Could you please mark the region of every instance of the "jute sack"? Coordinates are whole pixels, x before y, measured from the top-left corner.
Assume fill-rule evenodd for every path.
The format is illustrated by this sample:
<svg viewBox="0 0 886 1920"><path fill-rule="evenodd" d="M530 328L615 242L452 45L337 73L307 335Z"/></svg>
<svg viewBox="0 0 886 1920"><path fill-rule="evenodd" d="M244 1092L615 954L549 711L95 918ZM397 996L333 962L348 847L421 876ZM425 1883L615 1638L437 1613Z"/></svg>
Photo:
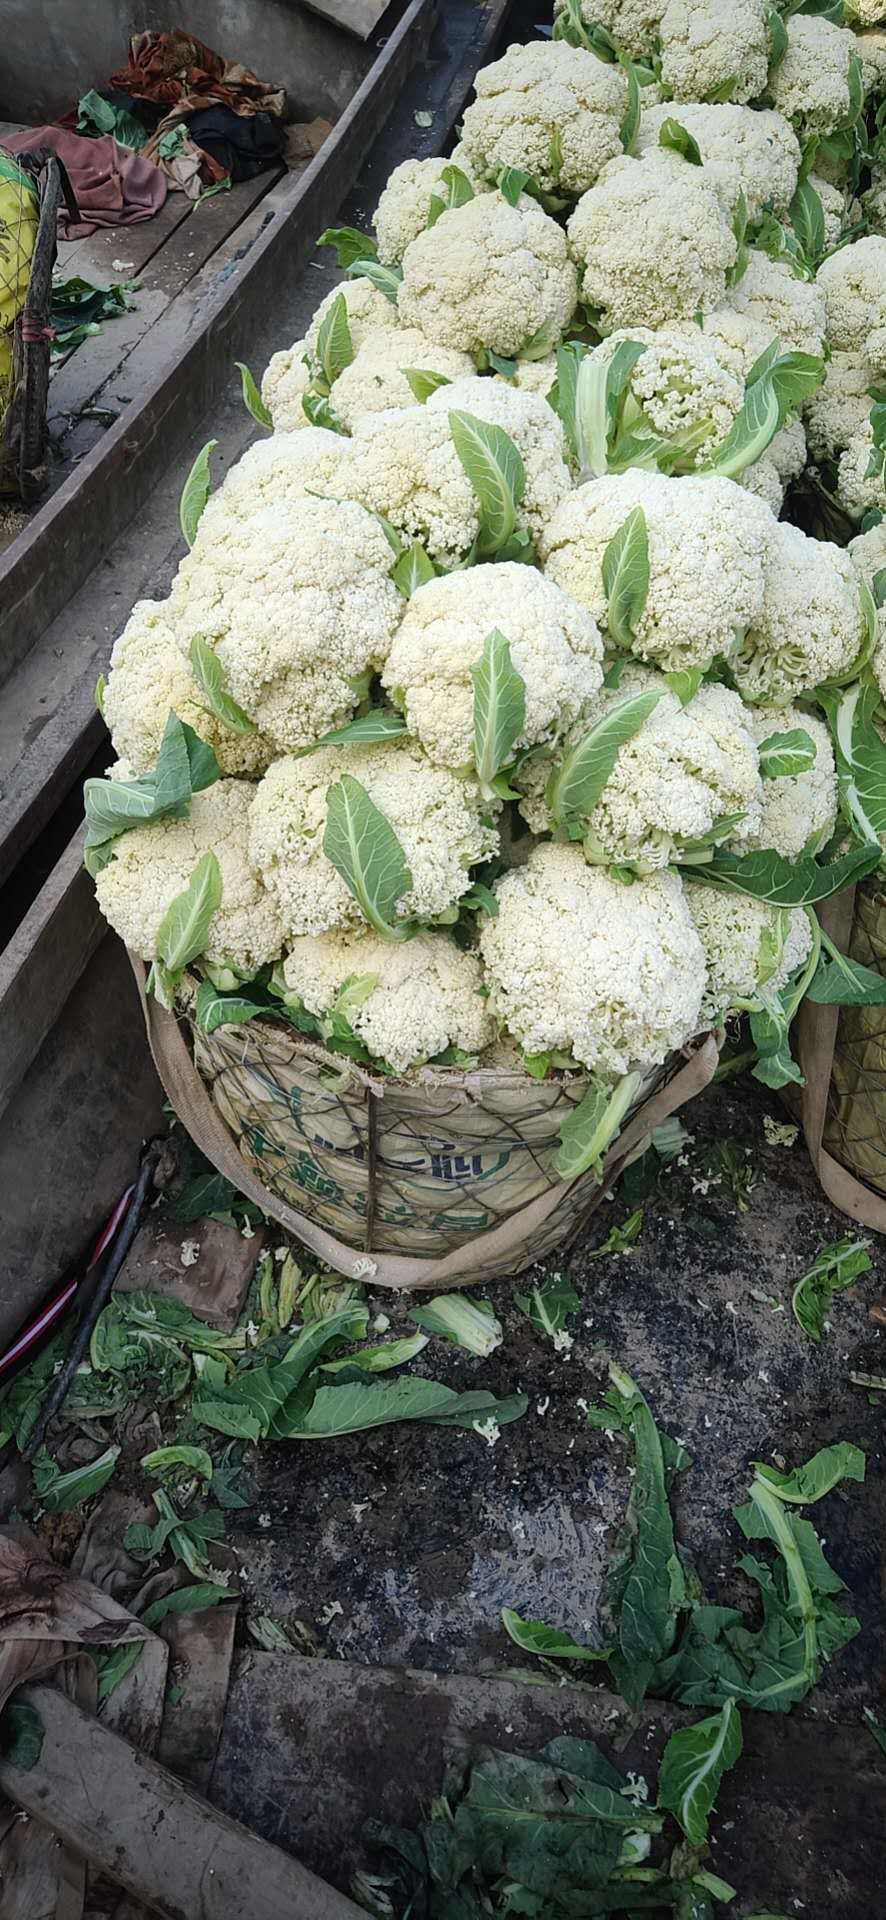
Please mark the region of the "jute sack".
<svg viewBox="0 0 886 1920"><path fill-rule="evenodd" d="M806 1000L797 1017L797 1056L806 1081L803 1089L787 1093L787 1103L801 1121L808 1149L824 1192L839 1209L864 1226L886 1234L886 1086L886 1007L861 1008L818 1006ZM886 896L874 878L835 896L817 909L822 926L838 948L869 968L886 974Z"/></svg>
<svg viewBox="0 0 886 1920"><path fill-rule="evenodd" d="M564 1182L555 1169L561 1118L588 1088L584 1075L542 1083L519 1071L419 1069L398 1078L381 1078L270 1020L224 1027L207 1037L145 995L145 967L131 955L142 1001L149 1043L162 1084L183 1127L219 1172L330 1267L348 1277L368 1277L378 1287L443 1289L515 1274L572 1237L625 1165L646 1149L652 1130L709 1083L719 1059L713 1035L702 1036L650 1080L607 1159L602 1184L589 1172Z"/></svg>

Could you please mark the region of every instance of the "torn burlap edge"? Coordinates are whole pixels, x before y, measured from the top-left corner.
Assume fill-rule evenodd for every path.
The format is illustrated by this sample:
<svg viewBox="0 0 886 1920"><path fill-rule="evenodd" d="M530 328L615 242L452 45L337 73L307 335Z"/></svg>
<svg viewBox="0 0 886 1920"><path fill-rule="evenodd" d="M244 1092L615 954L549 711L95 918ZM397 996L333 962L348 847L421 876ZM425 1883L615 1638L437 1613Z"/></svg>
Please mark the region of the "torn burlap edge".
<svg viewBox="0 0 886 1920"><path fill-rule="evenodd" d="M850 1219L879 1233L886 1234L886 1200L861 1181L830 1152L825 1142L831 1084L841 1008L836 1005L816 1005L807 998L802 1002L796 1021L796 1055L805 1080L802 1088L785 1089L784 1099L791 1112L799 1119L817 1178L827 1198ZM855 914L856 889L851 886L820 905L817 910L822 927L841 952L849 951Z"/></svg>
<svg viewBox="0 0 886 1920"><path fill-rule="evenodd" d="M408 1290L457 1288L482 1274L492 1261L509 1260L514 1276L532 1262L539 1230L574 1188L576 1181L560 1181L490 1231L485 1231L439 1258L365 1252L344 1242L276 1196L250 1171L197 1071L187 1041L176 1017L145 992L146 970L142 960L130 953L143 1010L149 1045L161 1083L182 1126L209 1160L234 1186L328 1266L348 1278L361 1277L380 1287ZM720 1058L715 1037L708 1033L683 1054L683 1063L652 1096L635 1109L605 1161L603 1178L590 1197L584 1219L593 1212L624 1168L647 1149L654 1128L708 1086Z"/></svg>

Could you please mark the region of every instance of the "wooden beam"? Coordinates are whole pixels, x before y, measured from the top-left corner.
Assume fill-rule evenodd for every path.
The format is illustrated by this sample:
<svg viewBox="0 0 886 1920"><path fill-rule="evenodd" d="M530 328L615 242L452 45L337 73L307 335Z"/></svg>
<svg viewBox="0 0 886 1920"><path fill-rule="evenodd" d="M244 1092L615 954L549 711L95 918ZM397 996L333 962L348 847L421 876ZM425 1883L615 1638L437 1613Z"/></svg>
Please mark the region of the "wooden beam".
<svg viewBox="0 0 886 1920"><path fill-rule="evenodd" d="M88 962L108 930L97 908L93 882L83 866L83 828L74 836L0 957L0 1115L4 1110L55 1023Z"/></svg>
<svg viewBox="0 0 886 1920"><path fill-rule="evenodd" d="M43 1821L94 1868L105 1873L162 1920L232 1920L232 1916L255 1914L263 1920L365 1920L364 1911L286 1854L213 1808L160 1764L148 1758L50 1686L23 1687L15 1697L36 1709L45 1733L39 1760L28 1771L0 1762L0 1788L15 1803Z"/></svg>

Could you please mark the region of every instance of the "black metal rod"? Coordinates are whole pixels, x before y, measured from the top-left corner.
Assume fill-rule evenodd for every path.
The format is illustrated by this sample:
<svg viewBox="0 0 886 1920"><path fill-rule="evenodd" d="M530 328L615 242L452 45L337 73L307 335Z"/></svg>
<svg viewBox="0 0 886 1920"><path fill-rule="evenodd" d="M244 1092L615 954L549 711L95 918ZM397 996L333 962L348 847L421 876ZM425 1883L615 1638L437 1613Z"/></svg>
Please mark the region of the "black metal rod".
<svg viewBox="0 0 886 1920"><path fill-rule="evenodd" d="M110 1298L112 1289L137 1232L160 1154L155 1147L145 1155L128 1209L108 1256L106 1265L81 1316L69 1350L58 1374L52 1382L30 1435L22 1452L24 1458L30 1460L43 1442L49 1424L58 1412L66 1397L76 1372L87 1351L98 1317Z"/></svg>

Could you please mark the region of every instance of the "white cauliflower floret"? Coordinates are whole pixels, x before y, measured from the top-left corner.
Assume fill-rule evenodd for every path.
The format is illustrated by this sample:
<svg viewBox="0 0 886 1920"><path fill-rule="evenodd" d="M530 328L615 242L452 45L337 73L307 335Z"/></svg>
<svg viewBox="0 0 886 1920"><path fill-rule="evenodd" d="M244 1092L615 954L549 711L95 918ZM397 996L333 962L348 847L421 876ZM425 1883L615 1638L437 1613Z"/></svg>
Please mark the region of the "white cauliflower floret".
<svg viewBox="0 0 886 1920"><path fill-rule="evenodd" d="M811 951L812 932L803 908L791 909L779 966L767 981L760 976L768 971L771 944L778 936L778 911L763 901L689 880L685 888L686 901L704 951L708 976L700 1017L707 1024L716 1024L726 1013L747 1003L756 1003L762 984L779 993L797 967L803 964Z"/></svg>
<svg viewBox="0 0 886 1920"><path fill-rule="evenodd" d="M147 775L155 765L171 710L212 748L223 774L261 775L273 757L274 747L258 730L236 734L206 708L205 698L179 648L166 605L149 600L137 601L112 651L109 676L103 697L103 713L124 770L110 776L129 780Z"/></svg>
<svg viewBox="0 0 886 1920"><path fill-rule="evenodd" d="M663 10L660 26L661 80L676 101L705 101L729 83L729 99L745 103L765 91L770 54L766 12L763 0L669 0Z"/></svg>
<svg viewBox="0 0 886 1920"><path fill-rule="evenodd" d="M312 372L306 357L306 342L302 338L288 348L277 351L270 359L261 381L261 398L271 414L275 431L279 433L292 433L309 428L310 423L303 405L303 396L311 386Z"/></svg>
<svg viewBox="0 0 886 1920"><path fill-rule="evenodd" d="M719 684L704 685L685 707L657 672L631 666L622 674L618 688L604 688L569 734L567 746L578 743L595 724L629 699L646 692L658 692L658 703L636 733L622 746L598 804L583 824L585 857L595 863L635 865L646 871L666 866L678 856L679 847L707 836L717 820L726 815L743 814L739 835L750 835L760 826L762 789L749 712L735 692ZM552 765L547 756L530 759L514 781L525 796L519 807L533 832L549 831L553 823L544 793Z"/></svg>
<svg viewBox="0 0 886 1920"><path fill-rule="evenodd" d="M384 670L384 684L403 707L409 727L434 763L459 769L474 763L472 666L482 657L485 639L496 628L509 642L512 663L523 679L525 688L525 724L516 742L516 750L558 737L571 725L602 683L602 640L591 614L534 570L518 563L500 563L452 573L419 587L410 600Z"/></svg>
<svg viewBox="0 0 886 1920"><path fill-rule="evenodd" d="M600 24L607 30L619 47L636 59L649 54L655 46L664 0L581 0L580 10L583 21L588 25ZM566 9L567 0L554 0L554 22Z"/></svg>
<svg viewBox="0 0 886 1920"><path fill-rule="evenodd" d="M884 324L883 299L886 286L886 239L878 235L869 235L842 248L821 263L817 276L817 284L825 298L827 339L832 350L858 354L870 360L869 336Z"/></svg>
<svg viewBox="0 0 886 1920"><path fill-rule="evenodd" d="M768 90L774 106L788 118L803 135L832 133L847 120L850 111L849 62L856 50L854 33L820 17L796 13L786 20L788 44L786 53L770 77Z"/></svg>
<svg viewBox="0 0 886 1920"><path fill-rule="evenodd" d="M823 293L817 284L797 278L788 264L771 259L758 250L752 250L746 272L727 298L736 312L759 322L765 330L767 344L777 338L782 350L821 355L824 349L825 323L825 305Z"/></svg>
<svg viewBox="0 0 886 1920"><path fill-rule="evenodd" d="M419 405L403 369L422 371L440 375L450 383L475 370L469 355L432 344L415 328L400 327L395 331L384 329L366 334L350 365L340 373L334 384L331 401L336 416L350 433L365 415Z"/></svg>
<svg viewBox="0 0 886 1920"><path fill-rule="evenodd" d="M806 731L813 743L816 757L812 766L803 773L764 779L762 785L763 799L762 818L757 829L742 838L741 850L770 849L786 859L797 859L806 851L816 851L831 837L837 818L837 788L834 755L828 731L822 720L795 706L748 708L750 729L758 745L774 735L796 730Z"/></svg>
<svg viewBox="0 0 886 1920"><path fill-rule="evenodd" d="M507 382L474 376L464 377L434 392L426 403L428 414L448 416L453 411L465 412L490 424L500 426L516 445L523 463L526 484L518 512L518 523L536 539L562 498L570 491L571 479L565 460L566 446L562 423L544 397L512 388Z"/></svg>
<svg viewBox="0 0 886 1920"><path fill-rule="evenodd" d="M807 399L803 409L810 451L817 460L836 460L839 454L864 427L868 419L872 402L870 396L871 372L858 353L835 350L826 361L822 383Z"/></svg>
<svg viewBox="0 0 886 1920"><path fill-rule="evenodd" d="M717 654L730 652L736 635L756 622L762 611L767 554L777 525L767 507L729 479L699 474L677 479L634 469L579 486L557 509L540 546L546 575L590 609L602 631L607 628L607 606L601 568L607 545L635 507L642 507L647 524L650 576L646 603L636 627L632 653L667 672L709 665Z"/></svg>
<svg viewBox="0 0 886 1920"><path fill-rule="evenodd" d="M833 544L809 537L787 522L777 522L770 542L763 605L759 618L753 622L732 663L736 683L747 701L782 705L848 669L860 651L864 630L858 576L851 556Z"/></svg>
<svg viewBox="0 0 886 1920"><path fill-rule="evenodd" d="M543 191L581 194L594 182L604 164L622 151L619 127L626 106L627 84L622 69L561 41L536 40L525 46L511 45L503 57L479 71L475 80L476 99L463 116L462 142L477 172L494 181L504 167L518 167L532 174Z"/></svg>
<svg viewBox="0 0 886 1920"><path fill-rule="evenodd" d="M855 24L863 28L875 27L886 20L886 0L851 0L845 10Z"/></svg>
<svg viewBox="0 0 886 1920"><path fill-rule="evenodd" d="M770 443L767 454L783 483L787 484L796 479L804 472L807 456L806 434L802 419L792 414Z"/></svg>
<svg viewBox="0 0 886 1920"><path fill-rule="evenodd" d="M249 830L250 856L278 906L289 938L362 925L362 914L346 883L323 851L328 789L345 773L362 783L375 806L384 814L401 842L413 885L397 905L397 918L432 919L449 910L469 887L469 868L491 856L499 840L481 800L476 782L430 764L415 741L400 741L367 748L323 748L306 758L284 758L273 763L255 791Z"/></svg>
<svg viewBox="0 0 886 1920"><path fill-rule="evenodd" d="M655 327L713 309L725 300L727 270L735 262L737 241L715 184L698 167L661 164L652 158L641 161L625 156L610 163L597 183L581 198L566 228L572 252L583 269L581 296L599 313L602 332L638 325Z"/></svg>
<svg viewBox="0 0 886 1920"><path fill-rule="evenodd" d="M664 0L581 0L580 10L583 21L588 25L601 24L621 48L636 59L649 54L656 43ZM554 22L566 9L567 0L554 0Z"/></svg>
<svg viewBox="0 0 886 1920"><path fill-rule="evenodd" d="M739 477L739 484L765 504L777 519L784 503L785 487L775 465L768 456L764 455L757 462L745 469Z"/></svg>
<svg viewBox="0 0 886 1920"><path fill-rule="evenodd" d="M862 61L863 77L866 96L872 95L877 100L886 92L886 31L874 29L855 34L855 49ZM878 0L878 8L881 19L885 17L882 0Z"/></svg>
<svg viewBox="0 0 886 1920"><path fill-rule="evenodd" d="M302 937L294 941L286 957L283 971L286 985L316 1017L328 1014L346 981L376 982L367 993L357 993L346 1003L346 1017L369 1051L401 1073L436 1056L451 1046L474 1055L493 1041L495 1028L482 992L482 967L475 952L459 950L445 935L424 932L402 942L381 939L369 930Z"/></svg>
<svg viewBox="0 0 886 1920"><path fill-rule="evenodd" d="M878 462L873 473L869 472L874 449L873 432L869 420L852 438L839 460L837 476L836 491L839 500L851 517L860 520L867 512L876 511L886 514L886 486L883 475L882 464Z"/></svg>
<svg viewBox="0 0 886 1920"><path fill-rule="evenodd" d="M341 473L342 491L375 513L384 514L407 544L419 539L437 564L447 567L457 564L468 553L479 530L477 501L452 439L447 412L432 411L427 404L365 415L357 422Z"/></svg>
<svg viewBox="0 0 886 1920"><path fill-rule="evenodd" d="M393 554L379 522L355 502L307 498L262 508L247 521L230 521L198 532L193 549L182 562L172 586L169 607L180 646L186 654L196 634L215 647L230 694L282 751L310 745L324 732L350 718L363 694L361 679L382 665L402 610L403 599L389 577Z"/></svg>
<svg viewBox="0 0 886 1920"><path fill-rule="evenodd" d="M218 860L222 885L222 900L211 920L203 956L212 964L233 966L247 978L278 957L284 940L281 920L247 852L247 824L254 787L228 778L192 796L188 818L160 821L124 832L114 843L114 857L96 877L96 893L102 913L129 948L147 961L155 959L158 930L174 898L186 889L200 857L210 850Z"/></svg>
<svg viewBox="0 0 886 1920"><path fill-rule="evenodd" d="M315 355L320 329L332 305L340 296L344 297L352 346L357 351L368 333L381 329L394 330L400 325L397 306L367 278L359 276L336 284L324 298L316 310L305 337L305 347L309 355Z"/></svg>
<svg viewBox="0 0 886 1920"><path fill-rule="evenodd" d="M813 172L808 177L808 184L817 194L821 203L824 217L825 233L825 252L829 253L838 245L847 216L846 195L840 187Z"/></svg>
<svg viewBox="0 0 886 1920"><path fill-rule="evenodd" d="M576 275L561 227L525 195L514 208L500 195L478 196L464 206L444 212L430 232L421 234L406 248L398 303L401 322L418 327L437 344L466 351L476 357L488 350L503 356L518 355L530 339L542 334L554 348L574 313L577 295Z"/></svg>
<svg viewBox="0 0 886 1920"><path fill-rule="evenodd" d="M313 493L335 494L344 445L341 435L323 428L311 426L305 421L304 431L275 433L255 441L228 471L220 488L211 495L200 518L200 533L203 540L234 520L244 521L264 507L303 499Z"/></svg>
<svg viewBox="0 0 886 1920"><path fill-rule="evenodd" d="M386 265L399 265L408 244L427 229L433 198L446 200L447 189L442 177L445 167L453 165L465 174L475 191L482 189L468 154L462 146L449 157L410 158L398 165L389 176L374 215L379 260Z"/></svg>
<svg viewBox="0 0 886 1920"><path fill-rule="evenodd" d="M697 1030L705 976L703 953L676 873L658 873L625 887L601 868L588 867L578 846L542 843L535 847L525 865L507 872L496 884L498 915L486 921L479 939L490 988L489 1005L529 1054L568 1049L580 1064L610 1076L659 1065Z"/></svg>
<svg viewBox="0 0 886 1920"><path fill-rule="evenodd" d="M761 354L769 349L776 336L765 316L736 311L732 306L724 306L705 316L702 331L718 356L744 381Z"/></svg>
<svg viewBox="0 0 886 1920"><path fill-rule="evenodd" d="M886 518L865 532L856 535L848 542L848 549L859 573L870 585L876 573L886 568Z"/></svg>
<svg viewBox="0 0 886 1920"><path fill-rule="evenodd" d="M702 465L728 433L744 401L745 383L731 355L693 323L678 323L653 331L645 328L619 329L592 350L591 358L608 362L622 341L642 342L645 350L632 369L629 382L631 394L643 410L651 426L664 437L685 449L684 465Z"/></svg>
<svg viewBox="0 0 886 1920"><path fill-rule="evenodd" d="M540 394L543 398L547 398L557 378L556 355L547 355L539 359L518 361L515 373L511 377L509 383L519 391ZM495 379L500 379L504 376L496 375Z"/></svg>
<svg viewBox="0 0 886 1920"><path fill-rule="evenodd" d="M785 212L796 190L801 155L798 139L782 113L731 104L710 104L687 101L643 108L638 136L637 155L642 158L660 153L659 136L664 122L674 118L696 139L706 171L719 173L727 184L729 200L734 203L740 190L744 191L750 219L758 219L766 204L778 212Z"/></svg>

